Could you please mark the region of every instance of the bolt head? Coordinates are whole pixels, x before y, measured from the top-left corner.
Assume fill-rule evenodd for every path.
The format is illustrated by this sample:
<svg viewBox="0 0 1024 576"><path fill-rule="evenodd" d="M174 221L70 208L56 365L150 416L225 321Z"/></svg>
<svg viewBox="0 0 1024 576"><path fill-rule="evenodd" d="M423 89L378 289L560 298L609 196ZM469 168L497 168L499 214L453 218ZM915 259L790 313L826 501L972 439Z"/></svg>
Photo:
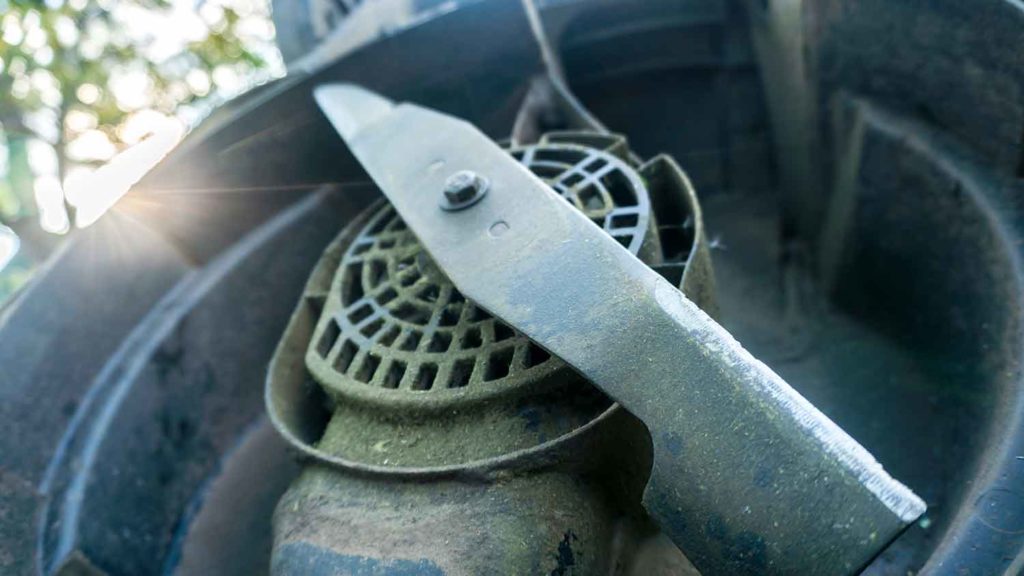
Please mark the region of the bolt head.
<svg viewBox="0 0 1024 576"><path fill-rule="evenodd" d="M480 199L486 193L488 186L488 181L474 172L467 170L463 170L449 176L445 182L443 192L442 207L448 210L456 210L470 206Z"/></svg>

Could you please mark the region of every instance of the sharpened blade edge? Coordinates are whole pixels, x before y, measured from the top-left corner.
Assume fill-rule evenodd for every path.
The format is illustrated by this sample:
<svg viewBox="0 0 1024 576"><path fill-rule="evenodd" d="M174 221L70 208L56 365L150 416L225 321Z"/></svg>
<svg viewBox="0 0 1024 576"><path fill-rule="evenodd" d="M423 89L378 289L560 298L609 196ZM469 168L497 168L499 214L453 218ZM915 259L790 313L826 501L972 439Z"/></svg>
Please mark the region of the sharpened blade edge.
<svg viewBox="0 0 1024 576"><path fill-rule="evenodd" d="M746 381L774 400L780 408L788 412L799 425L821 443L825 451L853 473L860 483L903 522L909 524L924 513L927 505L906 486L890 476L870 453L788 384L770 368L752 355L722 327L688 299L677 289L666 281L661 281L656 288L655 295L659 305L678 322L692 332L701 336L699 340L715 354L739 368L747 370Z"/></svg>

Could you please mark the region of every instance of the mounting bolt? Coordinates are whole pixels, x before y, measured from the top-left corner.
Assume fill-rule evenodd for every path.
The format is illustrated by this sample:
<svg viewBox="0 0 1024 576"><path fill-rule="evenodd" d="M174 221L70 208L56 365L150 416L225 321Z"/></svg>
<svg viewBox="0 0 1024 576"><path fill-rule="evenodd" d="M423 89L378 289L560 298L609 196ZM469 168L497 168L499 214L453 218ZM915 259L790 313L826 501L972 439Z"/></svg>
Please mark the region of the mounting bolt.
<svg viewBox="0 0 1024 576"><path fill-rule="evenodd" d="M468 170L463 170L449 176L444 185L443 196L440 204L442 209L453 211L460 210L476 203L486 194L489 188L489 181L476 173Z"/></svg>

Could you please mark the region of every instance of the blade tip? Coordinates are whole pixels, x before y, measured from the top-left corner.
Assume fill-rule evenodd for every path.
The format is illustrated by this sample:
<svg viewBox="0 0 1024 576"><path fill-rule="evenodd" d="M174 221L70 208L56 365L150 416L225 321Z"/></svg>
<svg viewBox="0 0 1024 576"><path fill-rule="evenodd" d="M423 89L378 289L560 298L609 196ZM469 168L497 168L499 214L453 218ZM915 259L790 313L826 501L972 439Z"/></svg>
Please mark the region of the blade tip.
<svg viewBox="0 0 1024 576"><path fill-rule="evenodd" d="M318 105L344 139L349 140L363 127L392 109L395 103L382 96L355 84L347 83L333 83L316 86L313 91L314 98Z"/></svg>

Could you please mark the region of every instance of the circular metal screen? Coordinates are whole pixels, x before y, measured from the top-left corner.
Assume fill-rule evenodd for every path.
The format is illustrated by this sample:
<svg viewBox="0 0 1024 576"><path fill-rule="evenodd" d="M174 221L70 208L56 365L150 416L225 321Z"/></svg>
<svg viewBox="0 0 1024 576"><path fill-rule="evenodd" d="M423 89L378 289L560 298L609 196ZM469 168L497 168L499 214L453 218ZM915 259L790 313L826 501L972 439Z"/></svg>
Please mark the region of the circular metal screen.
<svg viewBox="0 0 1024 576"><path fill-rule="evenodd" d="M307 352L307 365L318 381L331 391L367 397L366 388L374 389L373 397L382 399L394 394L466 396L530 383L567 367L522 335L465 299L440 271L393 208L386 203L372 208L375 212L344 249L327 302ZM635 254L639 252L650 223L650 203L641 179L627 163L608 153L578 145L540 144L511 150L513 156Z"/></svg>

